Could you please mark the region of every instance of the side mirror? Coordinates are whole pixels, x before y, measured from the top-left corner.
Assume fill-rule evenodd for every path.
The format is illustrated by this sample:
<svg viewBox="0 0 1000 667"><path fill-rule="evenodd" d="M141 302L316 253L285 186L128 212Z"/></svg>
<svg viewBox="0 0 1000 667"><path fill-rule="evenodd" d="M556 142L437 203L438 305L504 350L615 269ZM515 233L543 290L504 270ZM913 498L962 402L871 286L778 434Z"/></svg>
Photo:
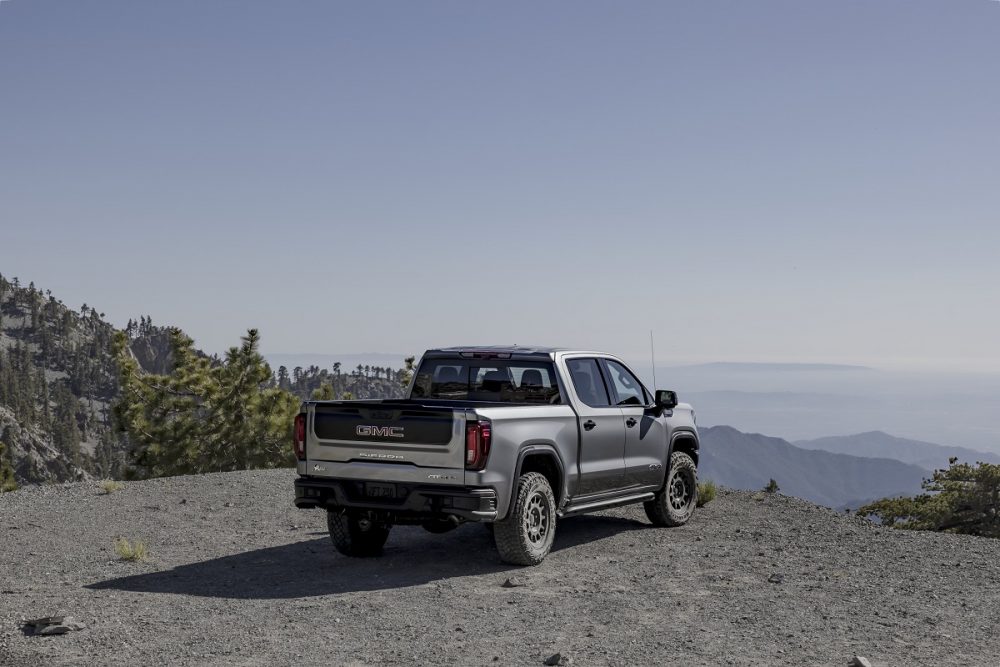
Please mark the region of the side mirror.
<svg viewBox="0 0 1000 667"><path fill-rule="evenodd" d="M671 410L677 406L678 402L678 398L675 391L667 390L656 390L655 395L655 403L658 408L665 410Z"/></svg>

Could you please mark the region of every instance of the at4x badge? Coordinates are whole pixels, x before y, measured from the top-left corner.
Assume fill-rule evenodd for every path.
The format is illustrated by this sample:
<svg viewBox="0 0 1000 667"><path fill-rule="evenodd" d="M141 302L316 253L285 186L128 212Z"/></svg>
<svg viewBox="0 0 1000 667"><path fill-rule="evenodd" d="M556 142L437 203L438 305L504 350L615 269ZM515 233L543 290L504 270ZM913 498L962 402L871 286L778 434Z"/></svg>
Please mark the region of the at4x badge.
<svg viewBox="0 0 1000 667"><path fill-rule="evenodd" d="M391 454L387 453L359 452L357 457L363 458L385 460L402 460L405 458L401 455Z"/></svg>

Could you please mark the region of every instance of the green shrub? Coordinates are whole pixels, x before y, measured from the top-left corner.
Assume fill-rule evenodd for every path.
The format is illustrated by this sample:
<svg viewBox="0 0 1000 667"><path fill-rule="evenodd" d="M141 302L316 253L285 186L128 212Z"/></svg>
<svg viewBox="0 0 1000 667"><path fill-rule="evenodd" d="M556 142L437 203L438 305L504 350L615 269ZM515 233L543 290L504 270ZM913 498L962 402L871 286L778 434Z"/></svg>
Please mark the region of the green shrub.
<svg viewBox="0 0 1000 667"><path fill-rule="evenodd" d="M715 483L710 480L706 480L697 483L697 501L696 506L700 508L714 500L717 494L717 488Z"/></svg>
<svg viewBox="0 0 1000 667"><path fill-rule="evenodd" d="M124 488L124 484L114 480L103 480L97 485L102 495L107 495Z"/></svg>
<svg viewBox="0 0 1000 667"><path fill-rule="evenodd" d="M957 458L952 458L948 469L935 471L930 479L923 480L922 486L926 493L913 497L885 498L860 508L857 513L864 517L876 516L884 525L896 528L958 533L1000 538L1000 465L984 463L970 464L957 462Z"/></svg>
<svg viewBox="0 0 1000 667"><path fill-rule="evenodd" d="M773 494L778 492L780 490L778 485L776 481L772 477L764 488L763 491L767 493Z"/></svg>

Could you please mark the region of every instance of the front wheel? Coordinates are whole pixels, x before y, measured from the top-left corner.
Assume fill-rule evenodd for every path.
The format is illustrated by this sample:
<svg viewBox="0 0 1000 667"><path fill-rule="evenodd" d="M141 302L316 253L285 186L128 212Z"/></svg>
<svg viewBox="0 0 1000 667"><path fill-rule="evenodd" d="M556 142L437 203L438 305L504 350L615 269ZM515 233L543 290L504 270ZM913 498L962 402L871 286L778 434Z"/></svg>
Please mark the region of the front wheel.
<svg viewBox="0 0 1000 667"><path fill-rule="evenodd" d="M391 528L391 523L384 518L380 518L371 512L364 512L337 510L328 510L328 526L330 537L337 551L344 555L352 557L368 557L380 555Z"/></svg>
<svg viewBox="0 0 1000 667"><path fill-rule="evenodd" d="M675 452L670 457L670 467L664 489L653 499L643 504L647 516L654 525L660 526L673 527L685 524L693 514L697 500L697 469L693 460L687 453Z"/></svg>
<svg viewBox="0 0 1000 667"><path fill-rule="evenodd" d="M531 472L523 475L518 479L517 494L506 519L494 523L494 540L502 561L517 565L535 565L541 562L549 552L553 544L556 525L556 502L549 482L542 474Z"/></svg>

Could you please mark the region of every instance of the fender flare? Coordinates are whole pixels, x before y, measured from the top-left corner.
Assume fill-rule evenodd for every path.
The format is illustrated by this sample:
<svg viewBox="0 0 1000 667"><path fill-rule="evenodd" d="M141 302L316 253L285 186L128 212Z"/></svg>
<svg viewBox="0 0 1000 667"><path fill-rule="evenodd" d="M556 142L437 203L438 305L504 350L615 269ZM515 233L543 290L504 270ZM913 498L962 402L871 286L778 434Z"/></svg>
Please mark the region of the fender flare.
<svg viewBox="0 0 1000 667"><path fill-rule="evenodd" d="M508 514L517 493L517 481L520 477L523 463L529 455L544 454L554 459L560 479L560 489L556 507L563 507L567 491L567 483L564 463L555 445L544 443L527 444L519 450L518 454L514 477L511 486L511 495L508 505Z"/></svg>
<svg viewBox="0 0 1000 667"><path fill-rule="evenodd" d="M672 433L667 453L665 464L665 468L669 473L669 464L671 456L674 451L676 442L681 439L693 440L694 444L694 448L696 452L700 452L700 441L697 432L691 429L681 428Z"/></svg>
<svg viewBox="0 0 1000 667"><path fill-rule="evenodd" d="M700 450L700 442L696 431L682 427L672 433L666 453L666 457L663 466L663 477L659 492L663 491L669 477L670 467L670 461L677 441L681 439L688 439L693 440L696 452Z"/></svg>

